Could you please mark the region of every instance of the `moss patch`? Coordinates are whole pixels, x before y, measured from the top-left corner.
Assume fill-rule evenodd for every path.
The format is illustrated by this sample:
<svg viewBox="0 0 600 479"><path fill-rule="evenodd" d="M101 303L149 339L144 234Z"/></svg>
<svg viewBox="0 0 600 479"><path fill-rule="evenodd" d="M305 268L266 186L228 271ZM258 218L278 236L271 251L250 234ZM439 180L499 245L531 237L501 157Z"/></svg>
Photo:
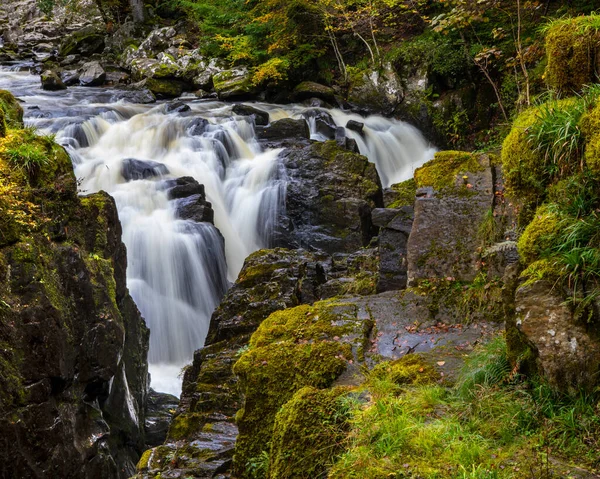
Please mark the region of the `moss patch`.
<svg viewBox="0 0 600 479"><path fill-rule="evenodd" d="M400 183L395 184L390 187L397 194L396 199L386 207L390 208L400 208L404 206L412 206L415 201L416 190L417 188L416 183L414 179L410 179Z"/></svg>
<svg viewBox="0 0 600 479"><path fill-rule="evenodd" d="M560 217L554 212L549 210L547 206L542 206L537 210L533 219L526 228L518 241L518 249L521 259L524 264L529 264L539 259L542 253L547 250L553 245L555 238L559 231Z"/></svg>
<svg viewBox="0 0 600 479"><path fill-rule="evenodd" d="M408 384L425 384L430 383L438 379L439 375L432 366L419 354L410 354L393 361L380 363L374 367L370 374L370 378L385 379L399 385Z"/></svg>
<svg viewBox="0 0 600 479"><path fill-rule="evenodd" d="M436 153L434 159L426 163L415 171L414 179L417 188L430 186L439 191L456 187L456 179L457 175L470 172L472 173L482 171L484 167L479 163L477 154L457 151L445 151Z"/></svg>
<svg viewBox="0 0 600 479"><path fill-rule="evenodd" d="M322 391L312 387L306 387L299 390L278 412L275 420L270 452L269 477L280 479L307 477L323 477L334 458L342 449L342 443L347 431L348 408L343 404L343 399L348 392L347 388L339 387Z"/></svg>

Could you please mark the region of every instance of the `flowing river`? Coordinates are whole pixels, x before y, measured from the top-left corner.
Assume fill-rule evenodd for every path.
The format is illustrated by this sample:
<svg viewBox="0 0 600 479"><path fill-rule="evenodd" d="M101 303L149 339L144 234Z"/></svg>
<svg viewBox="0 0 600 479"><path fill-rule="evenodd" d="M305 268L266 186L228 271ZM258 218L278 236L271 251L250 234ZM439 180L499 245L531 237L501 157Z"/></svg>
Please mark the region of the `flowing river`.
<svg viewBox="0 0 600 479"><path fill-rule="evenodd" d="M81 195L103 190L115 197L128 255L127 281L130 292L151 330L149 361L153 389L180 395L179 372L205 340L211 315L231 282L235 281L246 257L255 250L269 246L269 225L273 225L284 204L285 173L278 161L279 149L262 149L255 138L253 123L232 113L232 104L191 98L179 99L190 107L189 112L170 111L168 103L143 105L128 102L131 92L102 88L72 87L65 91L51 92L41 90L39 76L30 74L26 64L0 68L0 88L9 90L23 102L26 124L36 127L41 134L54 134L58 142L65 146L72 159ZM327 111L340 127L353 120L365 123L363 135L347 129L346 135L357 141L360 151L374 162L385 186L410 178L416 168L433 157L434 150L416 129L406 123L377 116L363 117L333 109ZM176 218L177 201L168 200L166 190L169 180L190 175L205 187L207 199L213 206L215 226ZM301 118L307 108L300 105L276 105L260 103L255 106L269 112L271 121L287 117ZM132 158L155 166L158 176L125 180ZM312 139L323 140L313 122L309 122ZM225 243L225 255L222 250L222 237Z"/></svg>

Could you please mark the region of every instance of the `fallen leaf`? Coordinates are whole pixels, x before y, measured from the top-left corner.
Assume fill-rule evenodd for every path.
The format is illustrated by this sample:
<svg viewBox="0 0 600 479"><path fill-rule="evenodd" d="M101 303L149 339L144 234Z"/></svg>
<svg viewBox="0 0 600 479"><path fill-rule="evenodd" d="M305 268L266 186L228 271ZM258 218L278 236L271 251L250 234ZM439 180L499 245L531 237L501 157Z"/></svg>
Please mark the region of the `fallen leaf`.
<svg viewBox="0 0 600 479"><path fill-rule="evenodd" d="M440 366L444 366L446 362L444 361L439 361L436 363Z"/></svg>

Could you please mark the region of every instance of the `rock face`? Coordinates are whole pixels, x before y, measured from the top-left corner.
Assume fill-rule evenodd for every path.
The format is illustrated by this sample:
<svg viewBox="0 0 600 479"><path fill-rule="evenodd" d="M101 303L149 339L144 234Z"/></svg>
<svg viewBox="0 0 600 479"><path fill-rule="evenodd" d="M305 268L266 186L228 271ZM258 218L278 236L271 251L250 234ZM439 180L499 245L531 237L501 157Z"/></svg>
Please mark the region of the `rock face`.
<svg viewBox="0 0 600 479"><path fill-rule="evenodd" d="M295 248L299 247L312 248L329 253L342 252L353 252L369 243L370 239L377 234L371 220L371 208L383 206L380 181L374 165L363 156L340 148L334 141L322 143L314 143L308 146L299 148L289 148L282 153L281 157L289 178L286 197L286 212L280 223L287 226L278 242L283 246Z"/></svg>
<svg viewBox="0 0 600 479"><path fill-rule="evenodd" d="M48 161L29 168L13 157L10 161L0 154L0 180L3 190L0 200L0 317L0 343L2 347L0 367L0 477L126 478L131 475L144 445L144 406L146 402L148 330L126 288L126 251L121 239L121 229L114 200L102 192L79 199L70 160L63 148L50 141L17 129L9 131L4 141L7 146L28 144L31 150L46 152Z"/></svg>
<svg viewBox="0 0 600 479"><path fill-rule="evenodd" d="M252 97L257 91L257 89L251 80L251 75L246 67L240 67L233 69L227 70L216 73L213 77L214 90L216 91L220 99L226 100L236 98L238 99Z"/></svg>
<svg viewBox="0 0 600 479"><path fill-rule="evenodd" d="M407 206L398 209L388 208L375 209L372 213L372 219L374 226L379 227L378 243L380 260L379 265L379 274L377 292L405 289L407 285L407 273L408 269L407 258L407 245L409 236L411 232L414 219L414 211L412 207Z"/></svg>
<svg viewBox="0 0 600 479"><path fill-rule="evenodd" d="M168 198L176 201L176 213L179 218L199 222L207 222L214 223L214 213L211 203L206 200L204 186L199 184L193 177L181 177L174 180L168 180L164 182L164 186L167 190Z"/></svg>
<svg viewBox="0 0 600 479"><path fill-rule="evenodd" d="M98 86L102 85L105 81L106 77L106 73L104 69L100 63L96 61L91 61L93 62L88 62L83 65L79 74L79 81L82 86Z"/></svg>
<svg viewBox="0 0 600 479"><path fill-rule="evenodd" d="M422 279L451 277L458 280L471 281L477 273L478 248L482 242L477 233L486 215L494 210L494 190L493 171L488 157L484 155L476 156L468 153L454 152L443 152L437 154L435 159L415 172L415 179L419 188L415 202L413 227L408 243L408 285L415 285Z"/></svg>
<svg viewBox="0 0 600 479"><path fill-rule="evenodd" d="M600 329L597 324L587 323L583 320L575 318L573 312L565 303L563 295L553 284L545 281L537 281L530 284L525 284L518 288L515 295L515 317L510 319L507 324L507 335L513 341L509 346L520 362L528 362L556 389L574 392L581 390L591 390L597 383L597 378L600 373L600 344L598 340Z"/></svg>

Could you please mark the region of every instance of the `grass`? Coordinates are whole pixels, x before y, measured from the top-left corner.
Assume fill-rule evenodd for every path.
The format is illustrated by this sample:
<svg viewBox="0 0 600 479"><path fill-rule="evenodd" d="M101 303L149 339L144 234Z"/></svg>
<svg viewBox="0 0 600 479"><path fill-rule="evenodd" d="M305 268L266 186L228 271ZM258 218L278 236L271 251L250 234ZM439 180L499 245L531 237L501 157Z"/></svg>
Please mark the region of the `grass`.
<svg viewBox="0 0 600 479"><path fill-rule="evenodd" d="M3 155L11 166L22 170L26 172L31 176L35 174L40 169L50 161L48 153L48 147L53 142L54 138L50 136L39 136L34 127L26 127L19 131L19 135L12 136L4 145Z"/></svg>
<svg viewBox="0 0 600 479"><path fill-rule="evenodd" d="M506 358L504 339L500 336L481 348L467 361L456 386L448 388L436 383L412 386L399 386L378 376L376 383L368 379L365 386L372 396L366 404L357 403L354 407L346 450L331 468L329 478L399 478L404 477L443 478L484 478L551 477L531 474L548 466L548 455L565 458L571 463L588 468L600 467L600 395L560 396L544 386L525 382L511 369Z"/></svg>

